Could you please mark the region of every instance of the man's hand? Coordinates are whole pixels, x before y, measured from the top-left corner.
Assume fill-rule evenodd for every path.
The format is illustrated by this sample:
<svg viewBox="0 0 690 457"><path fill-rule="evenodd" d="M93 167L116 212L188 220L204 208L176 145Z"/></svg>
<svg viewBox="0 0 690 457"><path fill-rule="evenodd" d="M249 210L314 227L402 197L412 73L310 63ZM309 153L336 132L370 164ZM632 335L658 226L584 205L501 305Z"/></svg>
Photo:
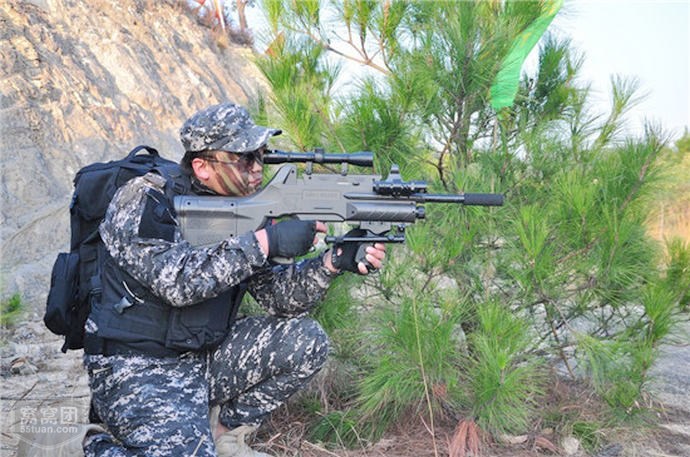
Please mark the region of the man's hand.
<svg viewBox="0 0 690 457"><path fill-rule="evenodd" d="M255 234L259 243L266 254L269 258L281 257L288 258L293 258L306 254L313 245L317 243L316 233L321 232L325 233L327 229L325 225L321 222L309 221L303 221L295 219L278 222L259 231Z"/></svg>
<svg viewBox="0 0 690 457"><path fill-rule="evenodd" d="M333 272L344 270L365 275L372 271L381 269L385 255L386 245L382 243L376 243L371 245L364 243L344 243L335 245L332 251L328 252L324 260L326 267ZM364 236L366 232L359 229L354 229L345 236Z"/></svg>

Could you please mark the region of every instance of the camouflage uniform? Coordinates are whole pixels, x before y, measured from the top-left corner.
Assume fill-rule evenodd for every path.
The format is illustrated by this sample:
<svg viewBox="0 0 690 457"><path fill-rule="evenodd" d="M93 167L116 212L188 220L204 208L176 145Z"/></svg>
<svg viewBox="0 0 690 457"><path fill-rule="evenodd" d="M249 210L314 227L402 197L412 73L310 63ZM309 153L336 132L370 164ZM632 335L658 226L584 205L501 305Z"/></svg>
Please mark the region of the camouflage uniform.
<svg viewBox="0 0 690 457"><path fill-rule="evenodd" d="M328 353L328 340L320 325L305 316L322 298L333 278L320 257L292 265L275 267L269 264L253 232L209 246L195 248L183 239L176 223L169 239L143 236L140 229L148 200L164 193L165 180L158 175L150 174L129 181L116 194L100 227L101 237L112 259L133 278L171 307L191 307L203 300L216 296L241 283L246 284L247 290L270 315L261 317L248 317L236 320L226 338L214 349L186 352L177 357L155 357L142 353L108 355L85 354L84 362L88 371L94 409L112 434L95 434L87 439L85 450L86 456L215 456L215 451L209 421L209 407L220 406L220 422L227 427L260 424L263 418L306 384L324 364ZM243 122L225 124L226 130L239 126L254 138L235 138L233 149L243 144L251 150L257 142L265 144L267 137L280 131L254 126L235 105L223 105L190 119L182 130L186 150L210 144L209 139L223 134L217 131L205 138L202 127L207 121L216 126L228 112ZM86 324L87 336L97 334L99 323L89 317Z"/></svg>
<svg viewBox="0 0 690 457"><path fill-rule="evenodd" d="M146 356L85 356L96 411L113 435L94 435L85 448L85 456L216 456L209 421L209 407L221 405L219 421L229 428L244 424L259 424L264 417L283 403L294 393L304 387L326 360L328 348L327 338L316 322L307 318L248 317L237 321L231 333L218 349L209 353L190 353L178 358L158 358Z"/></svg>

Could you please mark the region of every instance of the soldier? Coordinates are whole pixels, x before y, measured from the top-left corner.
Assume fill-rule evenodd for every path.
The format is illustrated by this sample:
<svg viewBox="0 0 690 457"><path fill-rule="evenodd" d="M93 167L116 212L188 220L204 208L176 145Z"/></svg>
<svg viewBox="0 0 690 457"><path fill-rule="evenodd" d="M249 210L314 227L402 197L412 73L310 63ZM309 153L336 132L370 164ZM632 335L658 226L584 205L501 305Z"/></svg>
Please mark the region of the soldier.
<svg viewBox="0 0 690 457"><path fill-rule="evenodd" d="M94 431L83 441L86 456L268 456L247 446L244 437L256 429L265 417L307 384L326 362L329 341L322 328L306 314L321 301L334 276L345 270L367 275L366 265L354 262L355 246L342 247L335 256L330 250L316 258L289 265L276 265L269 260L275 257L296 257L305 254L313 245L317 232L327 231L321 222L290 220L203 247L193 247L181 237L170 192L246 197L256 191L261 184L264 152L269 139L282 131L255 125L243 107L227 102L201 111L186 121L180 132L185 152L178 175L165 176L153 173L128 181L114 196L99 231L104 243L101 299L94 303L86 325L84 366L88 369L93 409L109 432ZM244 292L250 293L268 312L268 316L235 317ZM385 246L379 243L367 248L367 260L375 270L380 268L385 255ZM210 418L210 409L218 410L218 417Z"/></svg>

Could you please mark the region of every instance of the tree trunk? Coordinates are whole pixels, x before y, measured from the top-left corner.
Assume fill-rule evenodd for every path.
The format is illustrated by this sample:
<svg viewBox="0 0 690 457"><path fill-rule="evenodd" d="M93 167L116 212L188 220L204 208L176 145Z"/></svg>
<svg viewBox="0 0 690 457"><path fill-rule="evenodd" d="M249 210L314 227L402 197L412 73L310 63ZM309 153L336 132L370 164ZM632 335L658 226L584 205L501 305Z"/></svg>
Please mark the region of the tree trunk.
<svg viewBox="0 0 690 457"><path fill-rule="evenodd" d="M237 12L240 30L244 31L248 28L246 16L245 11L247 3L247 0L236 0Z"/></svg>

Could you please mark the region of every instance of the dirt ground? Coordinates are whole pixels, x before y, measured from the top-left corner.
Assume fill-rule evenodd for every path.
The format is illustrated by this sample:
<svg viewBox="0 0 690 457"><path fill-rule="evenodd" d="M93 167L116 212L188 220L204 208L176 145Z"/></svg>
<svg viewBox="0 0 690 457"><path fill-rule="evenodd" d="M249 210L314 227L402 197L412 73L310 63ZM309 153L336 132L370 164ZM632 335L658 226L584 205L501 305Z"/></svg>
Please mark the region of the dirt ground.
<svg viewBox="0 0 690 457"><path fill-rule="evenodd" d="M57 420L57 416L68 413L77 421L86 422L89 393L79 351L59 352L60 340L45 330L39 319L20 324L1 346L2 364L0 371L2 426L0 457L14 456L21 434L19 428L22 424L31 423L37 426ZM520 444L503 444L484 438L480 445L480 455L486 457L532 457L554 455L567 455L581 457L690 457L690 346L673 346L666 348L654 372L656 381L649 387L655 394L649 399L650 415L653 420L644 425L606 429L596 453L587 453L580 442L564 443L548 433L538 436L508 437ZM448 456L456 425L451 422L434 425L434 440L427 427L420 418L410 417L407 424L390 431L379 442L357 449L339 449L305 439L308 420L292 415L287 407L283 407L261 428L253 445L259 450L286 457L427 457ZM577 408L588 408L587 399L575 399Z"/></svg>
<svg viewBox="0 0 690 457"><path fill-rule="evenodd" d="M602 431L598 448L595 452L587 452L581 444L575 449L569 449L552 434L529 435L508 438L519 441L519 444L500 443L486 436L481 439L478 454L466 453L466 457L540 457L551 456L596 457L690 457L690 413L685 410L656 403L650 407L652 412L645 424L638 423L625 427L609 428ZM450 423L435 424L435 441L424 422L413 418L406 424L390 431L378 442L360 449L335 449L319 443L310 442L304 439L305 424L298 420L291 420L290 415L283 411L262 427L254 445L257 449L284 457L428 457L462 457L462 453L451 454L449 450L456 431L456 424Z"/></svg>

